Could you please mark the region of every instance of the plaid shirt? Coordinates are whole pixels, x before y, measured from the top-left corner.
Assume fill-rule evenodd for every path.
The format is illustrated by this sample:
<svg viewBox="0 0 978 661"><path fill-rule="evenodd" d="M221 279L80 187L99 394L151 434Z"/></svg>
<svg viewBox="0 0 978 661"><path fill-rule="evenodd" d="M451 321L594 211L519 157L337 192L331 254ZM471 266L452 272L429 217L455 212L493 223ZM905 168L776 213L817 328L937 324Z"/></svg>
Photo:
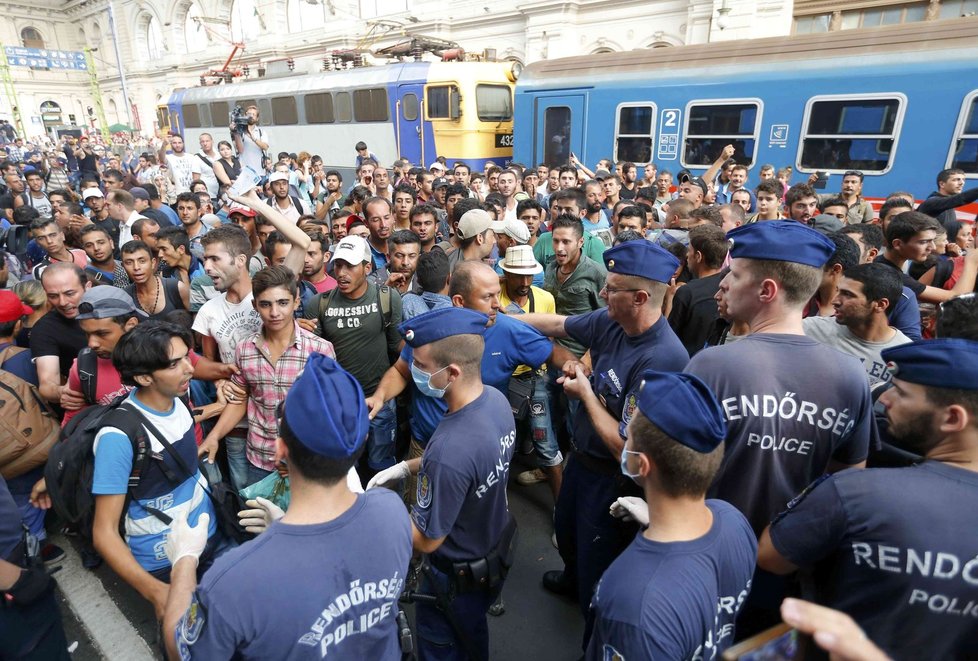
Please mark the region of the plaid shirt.
<svg viewBox="0 0 978 661"><path fill-rule="evenodd" d="M267 344L261 332L236 345L235 362L241 374L232 375L231 381L248 391L247 410L248 430L246 456L251 464L264 470L274 470L275 441L279 433L276 411L279 403L284 401L286 394L305 367L308 357L313 353L320 353L335 359L333 344L304 330L296 322L293 341L274 364L270 359Z"/></svg>

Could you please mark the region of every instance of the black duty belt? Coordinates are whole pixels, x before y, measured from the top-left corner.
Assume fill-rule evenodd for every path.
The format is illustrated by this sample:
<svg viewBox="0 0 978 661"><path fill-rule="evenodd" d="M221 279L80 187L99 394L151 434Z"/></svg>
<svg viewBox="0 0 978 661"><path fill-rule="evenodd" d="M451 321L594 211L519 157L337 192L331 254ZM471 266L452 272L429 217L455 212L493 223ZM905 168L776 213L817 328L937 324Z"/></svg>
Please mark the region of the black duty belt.
<svg viewBox="0 0 978 661"><path fill-rule="evenodd" d="M483 558L465 561L455 561L433 553L427 557L434 568L452 578L455 593L460 594L493 589L502 583L513 563L517 539L517 525L515 519L511 516L496 546Z"/></svg>
<svg viewBox="0 0 978 661"><path fill-rule="evenodd" d="M594 473L605 476L615 476L620 474L620 465L614 461L598 458L587 454L575 448L572 454L575 461L579 461L585 468Z"/></svg>

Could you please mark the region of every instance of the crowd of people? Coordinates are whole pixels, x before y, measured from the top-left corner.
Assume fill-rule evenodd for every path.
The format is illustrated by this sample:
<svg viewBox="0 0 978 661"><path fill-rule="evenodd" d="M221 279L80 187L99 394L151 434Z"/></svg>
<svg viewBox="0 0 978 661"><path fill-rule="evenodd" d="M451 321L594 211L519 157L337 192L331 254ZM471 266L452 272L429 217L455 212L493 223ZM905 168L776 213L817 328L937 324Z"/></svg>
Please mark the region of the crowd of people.
<svg viewBox="0 0 978 661"><path fill-rule="evenodd" d="M560 167L491 164L481 173L462 162L384 163L359 142L354 182L306 151L268 159L270 138L252 106L251 123L220 143L204 133L194 154L177 133L159 140L155 151L98 154L90 140L69 138L46 154L17 140L5 148L0 195L0 388L26 388L42 402L35 415L63 427L51 456L78 446L89 470L90 515L70 524L89 569L103 562L153 605L169 658L400 658L407 628L400 603L414 602L415 649L420 659L489 659L488 614L502 612L501 588L519 551L505 489L546 483L554 501L552 540L564 565L542 575L542 589L580 605L585 659L708 658L783 621L811 634L819 647L858 660L978 657L978 576L971 499L978 495L978 258L972 225L954 211L978 199L960 170L942 170L929 197L896 190L877 209L862 196L863 173L845 172L839 192L820 193L786 168L758 167L757 178L725 148L704 174L602 160L591 170L574 156ZM41 457L27 468L17 462L38 432L10 427L0 449L0 561L0 647L20 658L67 658L49 571L67 552L46 540L68 480ZM234 495L287 483L289 501ZM232 186L246 164L265 176L250 190ZM516 459L528 468L509 478Z"/></svg>

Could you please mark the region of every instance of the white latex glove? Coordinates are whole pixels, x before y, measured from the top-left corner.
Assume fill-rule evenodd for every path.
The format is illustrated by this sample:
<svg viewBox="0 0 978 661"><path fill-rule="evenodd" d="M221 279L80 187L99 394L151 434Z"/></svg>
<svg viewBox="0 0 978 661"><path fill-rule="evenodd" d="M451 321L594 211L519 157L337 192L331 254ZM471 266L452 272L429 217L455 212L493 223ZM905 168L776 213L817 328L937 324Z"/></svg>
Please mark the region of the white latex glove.
<svg viewBox="0 0 978 661"><path fill-rule="evenodd" d="M351 492L356 493L363 493L364 489L358 474L355 468L351 468L348 473L347 478L347 485Z"/></svg>
<svg viewBox="0 0 978 661"><path fill-rule="evenodd" d="M279 507L270 501L262 497L252 500L247 500L245 504L249 509L238 512L239 521L246 531L255 534L259 534L265 531L267 527L284 516L285 512Z"/></svg>
<svg viewBox="0 0 978 661"><path fill-rule="evenodd" d="M383 470L376 474L368 483L367 490L379 486L383 486L387 484L408 478L410 475L410 471L407 462L403 461L394 466Z"/></svg>
<svg viewBox="0 0 978 661"><path fill-rule="evenodd" d="M172 566L176 564L179 559L185 556L191 556L197 561L207 545L210 518L208 513L201 514L195 527L191 527L188 522L187 513L185 512L179 517L173 519L165 543L164 551Z"/></svg>
<svg viewBox="0 0 978 661"><path fill-rule="evenodd" d="M612 503L609 511L612 516L627 521L636 521L640 526L645 527L649 526L648 505L643 499L636 497L621 497Z"/></svg>

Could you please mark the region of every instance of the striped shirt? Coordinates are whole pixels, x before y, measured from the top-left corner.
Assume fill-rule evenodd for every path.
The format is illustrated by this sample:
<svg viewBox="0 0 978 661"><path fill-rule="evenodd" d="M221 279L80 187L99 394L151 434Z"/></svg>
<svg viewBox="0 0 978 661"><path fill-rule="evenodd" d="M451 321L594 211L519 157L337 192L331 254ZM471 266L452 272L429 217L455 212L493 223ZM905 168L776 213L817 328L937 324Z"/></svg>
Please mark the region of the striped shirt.
<svg viewBox="0 0 978 661"><path fill-rule="evenodd" d="M200 515L206 512L210 515L209 536L215 534L217 523L212 503L204 489L206 482L198 469L193 476L185 476L175 459L153 435L149 434L151 449L154 457L135 490L124 520L126 541L134 557L143 569L150 572L168 567L170 563L165 554L164 543L170 527L145 508L153 507L171 518L177 518L186 513L191 526L195 526ZM132 443L122 431L113 427L106 427L97 434L93 448L95 459L92 493L96 495L126 495L133 462ZM139 401L134 392L125 400L133 406L161 433L192 469L197 467L197 448L193 420L187 406L175 398L170 410L162 413L149 408ZM184 479L174 485L159 467L161 460L171 473Z"/></svg>
<svg viewBox="0 0 978 661"><path fill-rule="evenodd" d="M253 465L264 470L274 470L275 441L279 434L277 408L304 368L311 353L320 353L335 359L335 353L332 343L308 332L295 323L293 341L276 361L272 362L267 343L261 331L238 344L235 351L235 363L241 372L230 377L233 383L248 391L247 411L248 429L246 452L247 459Z"/></svg>

